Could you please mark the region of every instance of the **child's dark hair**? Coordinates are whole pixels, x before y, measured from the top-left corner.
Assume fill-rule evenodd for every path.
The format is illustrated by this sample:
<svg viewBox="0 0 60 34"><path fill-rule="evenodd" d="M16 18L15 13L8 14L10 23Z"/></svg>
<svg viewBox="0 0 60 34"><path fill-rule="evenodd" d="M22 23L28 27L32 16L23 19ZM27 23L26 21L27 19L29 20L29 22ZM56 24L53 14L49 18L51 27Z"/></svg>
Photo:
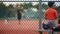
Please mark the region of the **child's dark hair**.
<svg viewBox="0 0 60 34"><path fill-rule="evenodd" d="M54 6L52 5L56 2L52 1L49 1L48 4L49 7Z"/></svg>

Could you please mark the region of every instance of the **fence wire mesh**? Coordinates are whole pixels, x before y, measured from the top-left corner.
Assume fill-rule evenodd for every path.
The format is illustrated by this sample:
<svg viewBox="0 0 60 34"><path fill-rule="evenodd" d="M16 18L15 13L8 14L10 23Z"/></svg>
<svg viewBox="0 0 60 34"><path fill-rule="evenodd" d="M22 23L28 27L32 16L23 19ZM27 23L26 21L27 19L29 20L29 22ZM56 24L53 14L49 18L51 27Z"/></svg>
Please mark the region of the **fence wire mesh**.
<svg viewBox="0 0 60 34"><path fill-rule="evenodd" d="M39 16L38 13L40 8L39 8L39 1L38 0L29 0L29 1L28 0L21 0L21 1L23 1L23 2L15 2L15 1L18 1L18 0L0 0L0 1L3 1L3 2L0 2L0 34L39 34L37 30L41 26L38 26L39 24L38 22L40 21L38 19L39 19ZM44 15L44 11L48 8L47 2L44 2L44 1L48 1L48 0L42 0L43 2L41 2L42 3L42 8L41 9ZM51 1L56 1L56 3L55 3L55 8L57 10L58 14L60 13L60 8L59 7L60 7L60 2L57 2L57 1L60 1L60 0L57 0L57 1L56 0L51 0ZM44 18L42 18L42 22L44 20ZM9 2L9 1L14 1L14 2ZM7 2L4 2L4 1L7 1ZM24 1L27 1L27 2L24 2ZM32 2L29 2L29 1L32 1ZM21 9L21 10L18 10L18 9ZM43 33L43 34L46 34L46 33ZM21 11L19 12L19 11ZM18 13L20 13L18 14ZM20 1L20 0L19 0ZM49 0L50 1L50 0ZM38 1L38 2L37 1ZM18 6L19 6L19 7ZM42 15L43 16L43 15ZM59 33L58 34L59 34Z"/></svg>
<svg viewBox="0 0 60 34"><path fill-rule="evenodd" d="M0 19L1 17L0 24L1 22L0 27L1 27L0 30L1 28L0 34L38 34L38 32L36 31L38 28L38 15L37 17L38 11L38 2L0 2L0 7L1 5L0 10L1 8L0 13L1 11L0 16L1 16ZM21 10L19 13L18 9L22 9ZM18 6L19 6L19 7L18 8ZM21 13L21 14L20 15L20 13Z"/></svg>

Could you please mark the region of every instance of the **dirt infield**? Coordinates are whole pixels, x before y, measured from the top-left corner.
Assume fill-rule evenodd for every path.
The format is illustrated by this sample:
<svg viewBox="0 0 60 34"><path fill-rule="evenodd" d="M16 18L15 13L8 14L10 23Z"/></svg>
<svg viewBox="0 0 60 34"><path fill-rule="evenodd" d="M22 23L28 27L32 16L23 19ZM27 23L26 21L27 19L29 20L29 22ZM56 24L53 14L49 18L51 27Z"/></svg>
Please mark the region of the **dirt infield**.
<svg viewBox="0 0 60 34"><path fill-rule="evenodd" d="M18 20L8 20L8 22L9 23L5 24L4 20L0 20L0 34L40 34L37 32L38 26L39 28L38 24L38 20L21 20L20 24L19 25ZM47 34L45 31L43 34ZM58 34L59 34L59 33L58 32Z"/></svg>

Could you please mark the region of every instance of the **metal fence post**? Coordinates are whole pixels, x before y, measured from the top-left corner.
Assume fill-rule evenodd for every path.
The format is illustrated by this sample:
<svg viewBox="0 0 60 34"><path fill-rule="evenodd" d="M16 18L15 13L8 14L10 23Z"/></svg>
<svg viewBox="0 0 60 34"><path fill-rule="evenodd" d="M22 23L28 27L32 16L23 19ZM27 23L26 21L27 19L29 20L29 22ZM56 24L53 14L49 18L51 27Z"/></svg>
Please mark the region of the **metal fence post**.
<svg viewBox="0 0 60 34"><path fill-rule="evenodd" d="M42 7L42 0L39 0L39 10L38 15L39 19L38 17L39 21L39 29L42 29L42 20L43 16ZM42 31L39 31L40 34L42 34Z"/></svg>

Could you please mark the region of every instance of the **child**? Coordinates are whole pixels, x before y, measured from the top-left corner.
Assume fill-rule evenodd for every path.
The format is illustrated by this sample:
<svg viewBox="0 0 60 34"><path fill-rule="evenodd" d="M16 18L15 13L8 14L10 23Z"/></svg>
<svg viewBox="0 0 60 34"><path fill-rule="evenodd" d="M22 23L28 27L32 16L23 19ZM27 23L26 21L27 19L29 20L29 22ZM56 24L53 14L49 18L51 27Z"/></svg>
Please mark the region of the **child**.
<svg viewBox="0 0 60 34"><path fill-rule="evenodd" d="M20 6L18 6L17 13L17 18L19 22L20 25L21 17L22 14Z"/></svg>

